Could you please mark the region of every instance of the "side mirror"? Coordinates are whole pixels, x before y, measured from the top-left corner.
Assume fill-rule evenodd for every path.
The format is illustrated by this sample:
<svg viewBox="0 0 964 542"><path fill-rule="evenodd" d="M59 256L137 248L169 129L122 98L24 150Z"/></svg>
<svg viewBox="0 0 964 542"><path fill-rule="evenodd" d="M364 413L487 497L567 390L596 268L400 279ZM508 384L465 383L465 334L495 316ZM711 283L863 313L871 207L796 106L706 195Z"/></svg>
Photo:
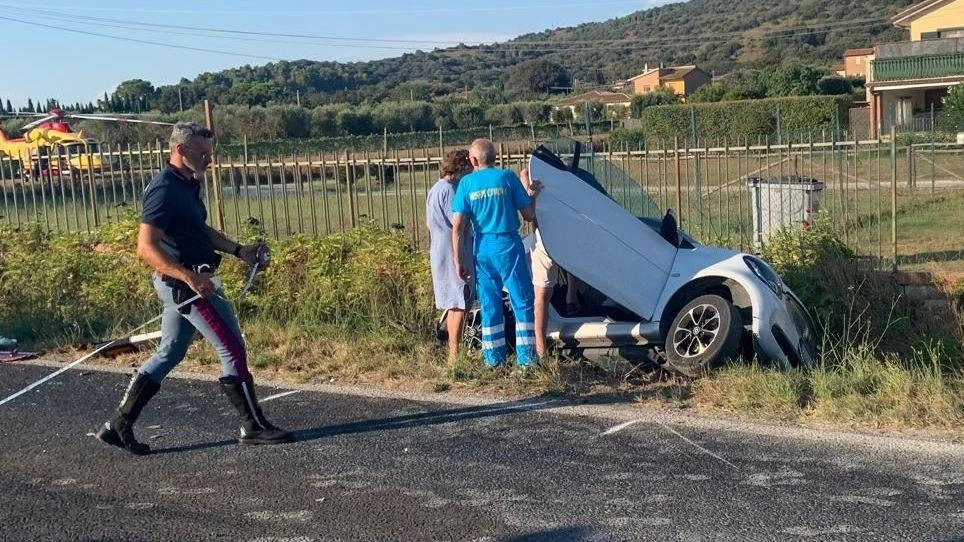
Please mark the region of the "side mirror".
<svg viewBox="0 0 964 542"><path fill-rule="evenodd" d="M675 210L671 208L669 208L663 218L660 229L660 233L662 237L675 247L679 247L680 245L678 229L678 222Z"/></svg>
<svg viewBox="0 0 964 542"><path fill-rule="evenodd" d="M581 154L581 143L577 141L574 141L573 154L572 160L569 166L569 171L573 173L578 171L579 162Z"/></svg>

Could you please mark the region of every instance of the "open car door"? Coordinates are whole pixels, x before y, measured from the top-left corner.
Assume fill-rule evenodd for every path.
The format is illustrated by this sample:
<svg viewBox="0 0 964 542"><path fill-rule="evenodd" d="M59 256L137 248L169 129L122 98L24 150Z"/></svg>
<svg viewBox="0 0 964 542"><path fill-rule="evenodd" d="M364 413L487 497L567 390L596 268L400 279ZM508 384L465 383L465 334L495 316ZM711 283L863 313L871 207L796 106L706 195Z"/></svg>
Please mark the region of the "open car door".
<svg viewBox="0 0 964 542"><path fill-rule="evenodd" d="M540 148L531 156L529 168L531 178L541 180L545 187L537 197L536 214L542 239L548 253L558 265L621 305L647 320L653 320L656 305L667 281L678 249L659 234L610 198L571 172L559 158L545 148Z"/></svg>

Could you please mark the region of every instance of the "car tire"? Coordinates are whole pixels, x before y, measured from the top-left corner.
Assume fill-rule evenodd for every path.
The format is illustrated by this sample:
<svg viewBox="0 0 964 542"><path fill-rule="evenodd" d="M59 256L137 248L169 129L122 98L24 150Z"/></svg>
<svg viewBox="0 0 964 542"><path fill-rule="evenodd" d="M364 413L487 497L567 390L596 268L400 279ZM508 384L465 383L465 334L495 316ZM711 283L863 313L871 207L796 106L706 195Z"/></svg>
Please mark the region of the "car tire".
<svg viewBox="0 0 964 542"><path fill-rule="evenodd" d="M468 350L482 350L482 315L480 307L468 311L467 315L466 328L463 336L463 340ZM503 313L505 334L505 338L507 350L512 351L515 347L515 320L508 297L504 295L503 302Z"/></svg>
<svg viewBox="0 0 964 542"><path fill-rule="evenodd" d="M665 345L666 367L687 376L694 377L722 364L725 360L734 356L739 349L743 328L742 320L738 310L726 299L718 295L708 294L697 297L685 305L674 318L667 334Z"/></svg>

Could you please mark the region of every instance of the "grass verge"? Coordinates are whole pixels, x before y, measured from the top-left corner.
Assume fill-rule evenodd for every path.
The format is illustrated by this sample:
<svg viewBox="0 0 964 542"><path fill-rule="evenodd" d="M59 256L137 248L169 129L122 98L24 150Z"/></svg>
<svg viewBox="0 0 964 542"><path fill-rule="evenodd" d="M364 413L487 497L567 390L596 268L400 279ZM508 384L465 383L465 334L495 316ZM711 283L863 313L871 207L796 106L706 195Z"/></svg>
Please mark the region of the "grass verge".
<svg viewBox="0 0 964 542"><path fill-rule="evenodd" d="M468 353L451 362L434 343L431 287L426 256L412 249L401 235L367 227L324 238L292 238L274 243L272 264L238 308L249 349L249 364L257 377L294 382L333 382L418 391L499 395L572 394L591 399L634 400L651 406L782 422L894 430L920 430L960 439L964 432L964 346L961 322L935 314L906 300L888 275L862 269L847 247L826 228L770 239L768 259L824 323L823 362L814 370L786 373L753 363L733 363L696 380L675 376L650 366L602 365L553 359L523 377L510 367L486 370L478 353ZM24 340L24 346L60 350L61 359L75 359L84 354L64 346L111 337L155 315L159 309L147 281L147 272L132 259L135 219L109 226L90 237L74 234L56 236L30 231L0 231L0 303L9 309L0 314L0 333ZM180 369L214 374L219 364L209 345L198 340ZM245 271L229 260L220 269L229 295L236 295ZM136 366L150 354L143 352L116 359L115 364Z"/></svg>

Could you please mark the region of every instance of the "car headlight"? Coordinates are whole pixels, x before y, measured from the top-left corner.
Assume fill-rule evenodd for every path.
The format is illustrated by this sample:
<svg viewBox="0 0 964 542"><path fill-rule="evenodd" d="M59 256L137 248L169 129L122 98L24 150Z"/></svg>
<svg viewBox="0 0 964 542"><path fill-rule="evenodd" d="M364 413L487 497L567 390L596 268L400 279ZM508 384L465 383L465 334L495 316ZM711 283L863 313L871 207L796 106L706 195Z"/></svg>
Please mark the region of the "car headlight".
<svg viewBox="0 0 964 542"><path fill-rule="evenodd" d="M775 293L778 297L782 298L784 294L784 286L779 276L770 266L760 259L750 256L744 256L744 260L749 269Z"/></svg>

